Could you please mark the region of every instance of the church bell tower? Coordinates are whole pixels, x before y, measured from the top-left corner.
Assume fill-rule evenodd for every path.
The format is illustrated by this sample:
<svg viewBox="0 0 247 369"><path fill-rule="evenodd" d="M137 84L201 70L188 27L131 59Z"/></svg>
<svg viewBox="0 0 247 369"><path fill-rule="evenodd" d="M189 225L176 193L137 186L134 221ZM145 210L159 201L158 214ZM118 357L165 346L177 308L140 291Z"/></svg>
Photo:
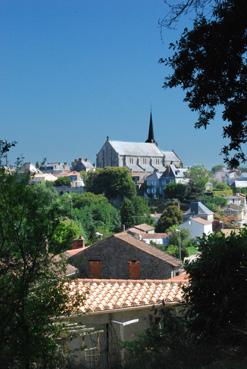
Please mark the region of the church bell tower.
<svg viewBox="0 0 247 369"><path fill-rule="evenodd" d="M154 136L153 121L152 116L152 112L151 110L150 115L149 126L148 137L146 141L144 142L149 143L153 143L157 145L158 146L156 141L155 140Z"/></svg>

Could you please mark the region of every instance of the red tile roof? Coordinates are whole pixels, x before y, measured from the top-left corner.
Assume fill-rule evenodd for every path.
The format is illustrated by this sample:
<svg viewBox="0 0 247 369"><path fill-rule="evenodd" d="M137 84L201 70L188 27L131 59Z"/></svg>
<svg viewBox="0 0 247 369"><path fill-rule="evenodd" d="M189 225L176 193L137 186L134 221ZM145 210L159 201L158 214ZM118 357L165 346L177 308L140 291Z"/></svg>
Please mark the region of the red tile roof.
<svg viewBox="0 0 247 369"><path fill-rule="evenodd" d="M70 257L75 255L79 253L86 248L84 247L79 247L81 248L74 249L70 249L66 250L63 254L66 256Z"/></svg>
<svg viewBox="0 0 247 369"><path fill-rule="evenodd" d="M135 228L141 231L145 232L154 231L155 228L154 227L144 223L144 224L135 225L134 228Z"/></svg>
<svg viewBox="0 0 247 369"><path fill-rule="evenodd" d="M177 282L161 280L139 280L89 279L78 279L68 282L72 302L78 294L82 299L82 303L75 309L77 313L79 312L88 313L113 310L119 310L129 308L151 306L163 303L181 303L183 300L183 285L187 282L183 281L175 281Z"/></svg>
<svg viewBox="0 0 247 369"><path fill-rule="evenodd" d="M187 282L189 279L189 274L185 273L187 272L182 272L182 273L178 275L166 280L166 281L171 282Z"/></svg>

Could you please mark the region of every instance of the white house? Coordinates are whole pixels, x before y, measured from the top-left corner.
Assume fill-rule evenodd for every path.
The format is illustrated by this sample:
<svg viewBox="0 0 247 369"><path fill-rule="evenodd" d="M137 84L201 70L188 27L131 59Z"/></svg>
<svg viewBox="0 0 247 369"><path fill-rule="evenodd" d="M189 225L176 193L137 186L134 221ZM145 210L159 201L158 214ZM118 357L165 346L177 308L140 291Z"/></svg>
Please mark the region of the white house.
<svg viewBox="0 0 247 369"><path fill-rule="evenodd" d="M57 179L57 177L50 173L36 173L38 174L34 174L31 178L30 183L35 184L33 183L48 182L55 182Z"/></svg>
<svg viewBox="0 0 247 369"><path fill-rule="evenodd" d="M204 235L202 234L208 235L212 233L212 221L209 221L199 217L192 217L186 221L182 224L180 226L181 229L186 229L189 231L192 238L201 237Z"/></svg>
<svg viewBox="0 0 247 369"><path fill-rule="evenodd" d="M190 207L184 214L184 220L188 220L192 217L199 217L205 219L205 220L213 222L214 218L214 213L209 209L202 203L199 201L192 201L190 205Z"/></svg>

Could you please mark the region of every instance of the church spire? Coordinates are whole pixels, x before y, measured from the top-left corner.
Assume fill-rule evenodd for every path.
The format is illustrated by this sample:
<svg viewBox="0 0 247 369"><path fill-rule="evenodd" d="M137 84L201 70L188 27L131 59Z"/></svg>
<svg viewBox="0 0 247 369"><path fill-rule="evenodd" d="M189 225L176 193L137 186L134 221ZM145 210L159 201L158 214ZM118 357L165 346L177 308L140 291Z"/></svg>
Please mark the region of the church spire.
<svg viewBox="0 0 247 369"><path fill-rule="evenodd" d="M149 143L153 143L157 144L154 138L153 120L152 117L152 112L151 110L150 115L149 128L148 137L146 141L144 142Z"/></svg>

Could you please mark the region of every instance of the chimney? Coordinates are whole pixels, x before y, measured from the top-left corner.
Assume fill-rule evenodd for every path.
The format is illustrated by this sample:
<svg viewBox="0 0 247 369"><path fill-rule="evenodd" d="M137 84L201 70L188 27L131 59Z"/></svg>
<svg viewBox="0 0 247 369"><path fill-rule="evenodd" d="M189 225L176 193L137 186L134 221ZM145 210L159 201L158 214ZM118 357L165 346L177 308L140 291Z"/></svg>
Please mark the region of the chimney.
<svg viewBox="0 0 247 369"><path fill-rule="evenodd" d="M76 240L73 240L71 244L71 249L84 248L85 248L85 241L82 235Z"/></svg>

